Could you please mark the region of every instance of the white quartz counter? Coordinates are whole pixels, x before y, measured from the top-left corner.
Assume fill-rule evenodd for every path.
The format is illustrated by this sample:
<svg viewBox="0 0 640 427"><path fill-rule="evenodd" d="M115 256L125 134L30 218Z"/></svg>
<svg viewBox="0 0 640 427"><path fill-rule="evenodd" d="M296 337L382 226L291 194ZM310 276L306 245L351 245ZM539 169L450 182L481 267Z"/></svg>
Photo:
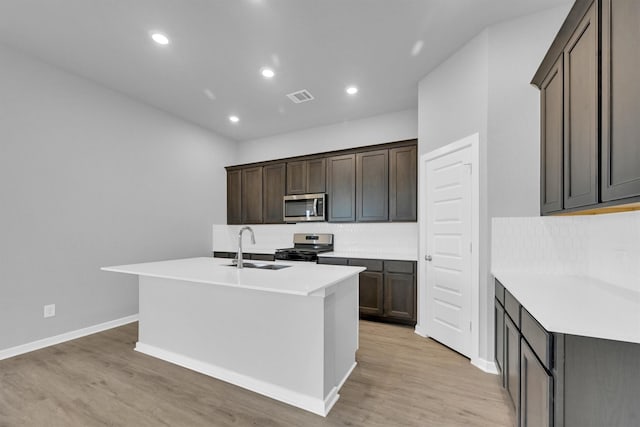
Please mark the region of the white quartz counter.
<svg viewBox="0 0 640 427"><path fill-rule="evenodd" d="M417 261L417 253L413 252L392 253L388 252L359 251L334 251L325 253L319 254L320 257L349 258L368 259L391 260L396 260Z"/></svg>
<svg viewBox="0 0 640 427"><path fill-rule="evenodd" d="M493 271L494 275L503 285L520 303L547 331L553 332L622 341L640 343L640 293L592 278L581 276L541 274L503 271Z"/></svg>
<svg viewBox="0 0 640 427"><path fill-rule="evenodd" d="M286 294L301 295L306 296L337 283L364 270L364 267L351 267L277 261L276 263L258 262L262 264L273 264L290 265L291 267L278 270L268 270L249 268L238 269L230 266L232 260L228 259L210 258L202 257L106 267L101 268L105 271L117 272L157 278L162 278L247 289ZM256 261L244 261L256 263Z"/></svg>

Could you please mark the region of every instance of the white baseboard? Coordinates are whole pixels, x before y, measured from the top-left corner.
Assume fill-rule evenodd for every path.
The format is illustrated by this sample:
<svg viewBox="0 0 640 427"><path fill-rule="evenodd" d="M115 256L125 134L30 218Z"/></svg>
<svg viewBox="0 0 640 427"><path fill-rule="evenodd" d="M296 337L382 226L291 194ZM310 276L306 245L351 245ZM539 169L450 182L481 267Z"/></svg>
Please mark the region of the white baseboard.
<svg viewBox="0 0 640 427"><path fill-rule="evenodd" d="M337 386L332 389L324 399L316 398L273 384L208 363L143 343L138 341L134 350L209 376L263 395L268 397L325 417L339 398L338 391L356 366L355 362L351 368Z"/></svg>
<svg viewBox="0 0 640 427"><path fill-rule="evenodd" d="M420 336L426 338L428 338L428 335L424 329L420 324L416 324L416 326L414 330L415 333Z"/></svg>
<svg viewBox="0 0 640 427"><path fill-rule="evenodd" d="M337 386L333 388L325 399L324 408L324 414L318 414L326 417L335 404L338 400L340 396L338 392L342 387L353 371L357 367L357 362L354 362L353 364L342 379Z"/></svg>
<svg viewBox="0 0 640 427"><path fill-rule="evenodd" d="M69 341L89 335L100 332L127 324L138 321L138 314L129 316L69 332L35 341L10 348L4 350L0 350L0 360L6 359L47 347Z"/></svg>
<svg viewBox="0 0 640 427"><path fill-rule="evenodd" d="M476 358L478 359L473 359L471 360L471 364L475 366L481 370L487 373L498 375L499 373L496 366L495 362L480 358Z"/></svg>
<svg viewBox="0 0 640 427"><path fill-rule="evenodd" d="M499 374L496 365L493 361L489 361L481 358L476 358L472 357L469 362L474 366L485 372L492 374ZM427 338L429 337L425 330L420 326L422 325L417 324L414 331L419 336Z"/></svg>

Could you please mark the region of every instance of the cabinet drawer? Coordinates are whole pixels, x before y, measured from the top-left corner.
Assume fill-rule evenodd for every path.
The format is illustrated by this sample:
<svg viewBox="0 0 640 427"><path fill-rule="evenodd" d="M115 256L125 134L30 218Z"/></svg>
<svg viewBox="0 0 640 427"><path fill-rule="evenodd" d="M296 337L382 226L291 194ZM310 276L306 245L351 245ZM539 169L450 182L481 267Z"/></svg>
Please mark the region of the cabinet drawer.
<svg viewBox="0 0 640 427"><path fill-rule="evenodd" d="M234 252L214 251L213 256L216 258L234 258L236 257L236 253Z"/></svg>
<svg viewBox="0 0 640 427"><path fill-rule="evenodd" d="M367 271L371 271L382 272L383 270L383 260L365 259L349 259L348 265L353 266L359 266L366 267Z"/></svg>
<svg viewBox="0 0 640 427"><path fill-rule="evenodd" d="M505 311L509 316L512 320L518 329L520 328L520 304L511 294L507 289L505 289L504 303Z"/></svg>
<svg viewBox="0 0 640 427"><path fill-rule="evenodd" d="M385 261L384 264L385 272L392 273L397 273L414 274L414 261Z"/></svg>
<svg viewBox="0 0 640 427"><path fill-rule="evenodd" d="M271 254L250 254L250 259L253 260L269 261L273 261L275 260L275 256Z"/></svg>
<svg viewBox="0 0 640 427"><path fill-rule="evenodd" d="M521 331L522 335L540 360L544 365L546 369L550 371L553 366L552 355L553 357L552 344L552 336L530 315L524 307L521 311Z"/></svg>
<svg viewBox="0 0 640 427"><path fill-rule="evenodd" d="M348 259L346 258L321 257L320 257L319 256L317 264L340 265L348 265Z"/></svg>
<svg viewBox="0 0 640 427"><path fill-rule="evenodd" d="M505 302L504 301L505 294L505 290L502 284L496 279L495 280L495 298L499 301L502 306L504 306Z"/></svg>

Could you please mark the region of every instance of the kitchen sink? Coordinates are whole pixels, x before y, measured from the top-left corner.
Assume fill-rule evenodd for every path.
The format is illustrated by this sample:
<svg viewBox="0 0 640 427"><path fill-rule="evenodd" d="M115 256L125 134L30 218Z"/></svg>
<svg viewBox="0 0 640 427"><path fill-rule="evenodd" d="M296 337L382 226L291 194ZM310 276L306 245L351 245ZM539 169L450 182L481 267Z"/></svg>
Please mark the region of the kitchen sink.
<svg viewBox="0 0 640 427"><path fill-rule="evenodd" d="M243 268L251 268L267 270L278 270L290 267L289 265L275 264L259 263L243 262ZM226 266L237 267L237 265L235 264L229 264Z"/></svg>

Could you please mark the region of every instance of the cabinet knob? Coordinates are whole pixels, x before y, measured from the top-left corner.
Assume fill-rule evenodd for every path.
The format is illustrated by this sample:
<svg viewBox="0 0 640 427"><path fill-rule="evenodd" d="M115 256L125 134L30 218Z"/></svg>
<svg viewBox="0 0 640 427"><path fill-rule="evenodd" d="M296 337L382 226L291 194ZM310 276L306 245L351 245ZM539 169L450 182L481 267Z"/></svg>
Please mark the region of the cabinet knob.
<svg viewBox="0 0 640 427"><path fill-rule="evenodd" d="M425 258L425 260L430 262L431 260L432 262L432 256L430 255L426 255Z"/></svg>

